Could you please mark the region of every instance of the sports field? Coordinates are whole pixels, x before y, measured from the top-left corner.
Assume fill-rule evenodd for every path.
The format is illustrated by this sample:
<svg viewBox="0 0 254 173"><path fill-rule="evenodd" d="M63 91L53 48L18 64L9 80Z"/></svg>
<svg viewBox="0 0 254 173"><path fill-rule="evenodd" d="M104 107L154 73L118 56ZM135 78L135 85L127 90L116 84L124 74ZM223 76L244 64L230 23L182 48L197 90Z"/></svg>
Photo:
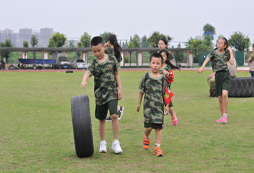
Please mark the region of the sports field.
<svg viewBox="0 0 254 173"><path fill-rule="evenodd" d="M254 140L253 135L254 125L254 98L229 98L228 124L216 124L215 121L220 118L218 98L210 98L208 92L209 88L205 78L213 72L205 70L201 75L196 71L175 71L175 80L172 85L174 110L179 120L177 126L173 126L170 116L165 116L165 120L161 146L164 156L159 158L153 155L153 151L155 143L155 134L152 130L150 147L147 151L142 148L143 136L143 118L142 111L137 114L136 109L138 101L138 84L145 71L121 71L120 75L123 88L123 99L118 103L125 107L123 116L120 122L119 138L123 151L123 155L115 155L111 149L111 145L113 138L111 123L106 123L106 137L108 152L103 154L98 152L100 143L98 128L98 121L94 116L95 102L93 92L93 77L88 80L88 86L84 89L79 88L84 72L73 72L75 73L55 72L46 72L40 73L28 72L24 73L18 72L0 72L0 172L130 172L254 172ZM89 95L95 153L92 157L80 159L76 156L74 144L71 114L71 96L84 94ZM238 77L250 77L249 72L237 72Z"/></svg>

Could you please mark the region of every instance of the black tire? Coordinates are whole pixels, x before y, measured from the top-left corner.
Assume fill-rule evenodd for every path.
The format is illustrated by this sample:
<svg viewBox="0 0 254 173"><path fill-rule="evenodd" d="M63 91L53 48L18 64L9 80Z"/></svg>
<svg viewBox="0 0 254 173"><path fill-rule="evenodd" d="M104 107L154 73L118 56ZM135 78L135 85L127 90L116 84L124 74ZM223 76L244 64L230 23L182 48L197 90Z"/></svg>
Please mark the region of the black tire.
<svg viewBox="0 0 254 173"><path fill-rule="evenodd" d="M90 113L89 100L88 96L84 95L78 95L80 96L76 96L72 97L71 102L72 121L73 125L74 141L75 145L76 155L81 158L86 157L90 157L94 152L94 148L92 132L91 119Z"/></svg>
<svg viewBox="0 0 254 173"><path fill-rule="evenodd" d="M229 91L228 94L229 97L254 97L254 78L231 78Z"/></svg>
<svg viewBox="0 0 254 173"><path fill-rule="evenodd" d="M36 70L37 68L37 66L35 65L33 65L33 70Z"/></svg>

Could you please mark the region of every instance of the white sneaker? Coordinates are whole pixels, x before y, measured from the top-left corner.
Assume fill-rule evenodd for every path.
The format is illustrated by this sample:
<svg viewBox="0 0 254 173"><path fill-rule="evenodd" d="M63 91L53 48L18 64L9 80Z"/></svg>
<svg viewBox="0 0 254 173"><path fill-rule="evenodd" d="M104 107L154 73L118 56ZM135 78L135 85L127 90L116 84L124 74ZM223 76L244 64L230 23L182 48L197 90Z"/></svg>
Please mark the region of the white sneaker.
<svg viewBox="0 0 254 173"><path fill-rule="evenodd" d="M101 141L100 145L100 149L99 152L102 153L106 153L107 151L107 146L106 141Z"/></svg>
<svg viewBox="0 0 254 173"><path fill-rule="evenodd" d="M119 154L123 152L123 151L120 146L120 142L117 140L115 141L113 141L112 146L112 150L116 153L114 154Z"/></svg>

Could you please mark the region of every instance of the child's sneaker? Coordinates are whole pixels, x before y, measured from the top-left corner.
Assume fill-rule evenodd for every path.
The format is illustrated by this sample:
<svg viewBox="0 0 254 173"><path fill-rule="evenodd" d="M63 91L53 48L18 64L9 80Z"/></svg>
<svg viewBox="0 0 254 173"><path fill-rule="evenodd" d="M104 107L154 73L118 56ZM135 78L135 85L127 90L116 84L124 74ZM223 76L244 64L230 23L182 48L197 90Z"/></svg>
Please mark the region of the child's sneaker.
<svg viewBox="0 0 254 173"><path fill-rule="evenodd" d="M158 146L156 147L155 147L154 151L154 155L156 155L158 157L164 156L163 155L162 151L159 146Z"/></svg>
<svg viewBox="0 0 254 173"><path fill-rule="evenodd" d="M112 121L111 118L111 116L109 116L106 118L106 122L108 122Z"/></svg>
<svg viewBox="0 0 254 173"><path fill-rule="evenodd" d="M120 109L118 111L118 116L119 116L118 120L120 120L121 119L123 115L124 107L122 106L120 106Z"/></svg>
<svg viewBox="0 0 254 173"><path fill-rule="evenodd" d="M217 123L227 123L227 116L222 116L222 118L220 118L220 119L215 122Z"/></svg>
<svg viewBox="0 0 254 173"><path fill-rule="evenodd" d="M220 118L220 119L215 122L217 123L222 123L222 118Z"/></svg>
<svg viewBox="0 0 254 173"><path fill-rule="evenodd" d="M149 150L150 140L150 135L148 140L147 138L146 140L145 134L144 137L143 148L147 150L148 148Z"/></svg>
<svg viewBox="0 0 254 173"><path fill-rule="evenodd" d="M175 111L174 113L174 117L173 115L172 121L173 125L177 125L178 122Z"/></svg>
<svg viewBox="0 0 254 173"><path fill-rule="evenodd" d="M113 141L112 145L111 149L112 147L112 150L116 153L114 154L119 154L123 152L123 151L120 146L120 142L117 140L115 141Z"/></svg>
<svg viewBox="0 0 254 173"><path fill-rule="evenodd" d="M99 152L102 153L106 153L107 151L107 146L106 141L102 141L100 144L100 148Z"/></svg>

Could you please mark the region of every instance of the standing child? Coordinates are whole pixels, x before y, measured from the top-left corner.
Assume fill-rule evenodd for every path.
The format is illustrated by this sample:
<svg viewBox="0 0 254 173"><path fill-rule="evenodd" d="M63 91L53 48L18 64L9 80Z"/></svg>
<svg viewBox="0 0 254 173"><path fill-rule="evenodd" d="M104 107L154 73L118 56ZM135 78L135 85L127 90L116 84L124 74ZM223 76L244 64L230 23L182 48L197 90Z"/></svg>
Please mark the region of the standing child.
<svg viewBox="0 0 254 173"><path fill-rule="evenodd" d="M119 64L122 60L122 58L121 53L122 49L119 44L118 45L117 39L115 34L110 34L109 36L108 34L107 40L108 40L106 44L104 45L106 54L113 54L116 58ZM118 117L119 121L121 119L123 114L124 108L123 106L119 106L118 104L117 108L118 112L119 119ZM106 119L106 121L111 121L111 117L109 115ZM105 48L108 46L110 48Z"/></svg>
<svg viewBox="0 0 254 173"><path fill-rule="evenodd" d="M227 64L228 60L231 65L235 64L234 63L234 59L233 54L231 47L228 47L228 42L226 38L223 37L218 40L217 47L213 52L209 54L201 67L197 72L202 73L204 69L206 64L210 61L214 62L213 63L212 68L215 73L215 95L219 97L219 103L221 115L220 119L215 122L218 123L227 123L228 100L228 92L230 84L230 75L229 70Z"/></svg>
<svg viewBox="0 0 254 173"><path fill-rule="evenodd" d="M176 69L180 70L181 69L177 66L175 66L170 62L169 58L170 54L166 49L163 49L158 52L162 55L163 59L163 65L161 69L159 71L160 74L164 74L166 76L167 80L167 85L168 89L172 90L171 89L171 83L172 83L174 79L173 77L173 73L171 69ZM169 105L169 113L170 113L173 125L176 125L178 122L176 115L177 114L173 111L173 107L172 100Z"/></svg>
<svg viewBox="0 0 254 173"><path fill-rule="evenodd" d="M144 135L144 140L143 145L144 149L148 149L150 144L150 134L153 128L154 130L155 128L156 136L156 146L154 150L154 155L159 156L163 156L163 154L160 148L161 141L162 135L162 131L164 119L164 95L166 90L167 82L165 76L159 73L159 69L161 68L163 61L161 54L157 53L153 53L150 58L150 62L149 65L151 68L151 72L145 74L142 78L139 85L139 102L137 108L137 112L139 112L143 95L144 95L144 106L143 110L144 114L144 128L145 126ZM170 105L166 105L166 110L168 113L168 106Z"/></svg>
<svg viewBox="0 0 254 173"><path fill-rule="evenodd" d="M161 38L158 43L158 47L160 50L165 49L169 52L169 56L168 57L169 61L173 62L174 60L174 58L171 51L168 50L168 41L166 39L162 38Z"/></svg>
<svg viewBox="0 0 254 173"><path fill-rule="evenodd" d="M117 154L123 152L121 148L118 140L119 124L117 113L117 106L118 102L122 97L122 90L120 78L118 71L120 68L118 63L116 59L113 55L109 55L105 54L104 42L101 37L98 36L91 39L91 47L95 57L89 66L88 69L84 75L81 85L81 89L87 85L87 80L90 76L94 75L94 91L96 103L95 113L95 117L99 120L99 131L101 140L99 153L103 153L107 152L107 148L105 138L105 125L107 113L109 111L111 116L112 122L112 127L114 139L112 146L113 151Z"/></svg>

